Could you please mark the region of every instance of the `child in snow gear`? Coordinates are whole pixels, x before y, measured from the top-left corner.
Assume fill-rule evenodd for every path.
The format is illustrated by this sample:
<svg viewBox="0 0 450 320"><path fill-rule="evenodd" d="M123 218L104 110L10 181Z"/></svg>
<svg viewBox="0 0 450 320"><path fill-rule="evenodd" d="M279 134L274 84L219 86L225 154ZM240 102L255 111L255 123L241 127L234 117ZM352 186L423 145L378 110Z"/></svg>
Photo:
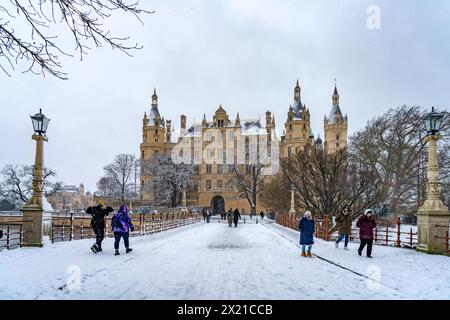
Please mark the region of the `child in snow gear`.
<svg viewBox="0 0 450 320"><path fill-rule="evenodd" d="M229 226L230 227L232 227L233 220L233 216L234 216L232 208L230 208L227 214L227 218Z"/></svg>
<svg viewBox="0 0 450 320"><path fill-rule="evenodd" d="M306 211L303 217L299 222L298 228L300 232L300 245L302 245L302 251L301 256L305 257L307 257L305 256L312 257L311 252L312 246L314 243L313 234L314 236L315 226L315 222L312 218L312 215L310 211ZM307 252L305 252L306 246L307 248Z"/></svg>
<svg viewBox="0 0 450 320"><path fill-rule="evenodd" d="M91 226L95 234L96 238L96 243L90 248L95 254L102 251L101 245L105 235L105 217L111 212L113 212L113 208L109 206L104 207L104 201L99 201L97 206L87 208L86 213L92 215L91 222Z"/></svg>
<svg viewBox="0 0 450 320"><path fill-rule="evenodd" d="M236 208L233 215L233 219L235 227L237 227L238 223L238 222L241 218L241 216L237 208Z"/></svg>
<svg viewBox="0 0 450 320"><path fill-rule="evenodd" d="M373 229L376 228L376 224L375 220L372 215L372 211L370 209L366 209L364 213L358 220L356 225L360 228L360 239L361 243L357 253L361 256L364 248L367 243L367 257L372 258L371 256L373 240Z"/></svg>
<svg viewBox="0 0 450 320"><path fill-rule="evenodd" d="M124 244L126 249L126 253L133 251L129 246L129 230L134 231L134 227L129 216L127 207L125 205L121 205L117 213L113 216L112 221L112 230L114 233L115 240L114 245L115 251L115 255L120 255L119 250L120 239L123 238L124 240Z"/></svg>
<svg viewBox="0 0 450 320"><path fill-rule="evenodd" d="M335 244L336 248L338 248L339 242L343 239L345 239L344 246L344 250L348 250L347 246L348 246L349 237L351 233L352 222L351 215L351 210L349 205L344 205L342 212L337 215L335 220L337 225L338 225L339 236Z"/></svg>

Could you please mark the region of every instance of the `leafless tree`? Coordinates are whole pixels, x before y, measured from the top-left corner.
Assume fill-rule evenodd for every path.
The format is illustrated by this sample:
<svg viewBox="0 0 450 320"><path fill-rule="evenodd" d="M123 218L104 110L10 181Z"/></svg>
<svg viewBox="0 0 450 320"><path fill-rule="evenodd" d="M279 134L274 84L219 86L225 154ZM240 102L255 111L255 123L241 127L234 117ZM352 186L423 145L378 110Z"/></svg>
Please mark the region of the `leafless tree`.
<svg viewBox="0 0 450 320"><path fill-rule="evenodd" d="M137 167L136 164L137 160L135 155L127 154L120 154L115 157L113 162L104 167L105 176L101 178L97 184L97 186L101 194L113 200L118 200L123 203L135 196L134 191L135 187L134 182L135 171Z"/></svg>
<svg viewBox="0 0 450 320"><path fill-rule="evenodd" d="M322 217L326 215L330 216L334 215L341 210L344 204L350 205L353 211L353 215L358 215L363 209L376 203L378 195L377 188L377 183L378 177L368 167L349 158L346 149L342 149L334 153L329 153L320 146L308 144L287 159L283 160L281 167L286 178L294 188L296 196L296 204L298 207L310 210L318 217Z"/></svg>
<svg viewBox="0 0 450 320"><path fill-rule="evenodd" d="M10 75L9 69L15 70L14 65L22 61L29 64L25 71L43 75L47 73L61 79L68 79L67 74L62 69L60 55L72 57L76 52L81 60L92 46L100 47L106 44L113 49L117 49L131 56L130 51L143 48L137 44L129 44L130 37L120 37L110 34L110 30L103 25L113 14L120 11L134 15L142 23L140 17L144 14L154 13L140 8L139 1L115 0L41 0L37 1L27 0L3 0L0 5L0 59L0 66L6 74ZM62 43L58 41L61 35L70 35L75 44L75 52L69 52L64 49Z"/></svg>
<svg viewBox="0 0 450 320"><path fill-rule="evenodd" d="M231 169L233 173L233 183L238 193L245 195L246 198L250 206L252 215L256 215L256 210L257 202L259 197L258 196L262 191L264 187L264 180L268 177L262 174L264 169L265 165L260 163L254 163L250 164L242 165L236 164L228 165Z"/></svg>
<svg viewBox="0 0 450 320"><path fill-rule="evenodd" d="M152 177L151 179L145 188L146 192L152 192L154 204L157 206L167 205L171 207L175 207L180 204L182 197L182 190L188 190L192 185L192 174L193 166L183 163L179 164L175 164L172 160L169 155L155 154L150 161L146 161L142 164L144 172Z"/></svg>
<svg viewBox="0 0 450 320"><path fill-rule="evenodd" d="M33 166L25 165L18 166L6 165L1 172L3 179L0 183L0 198L3 198L19 207L30 199L33 191L32 187L33 175ZM56 172L49 168L44 168L43 173L43 183L41 187L46 198L62 190L62 183L53 181L56 177Z"/></svg>
<svg viewBox="0 0 450 320"><path fill-rule="evenodd" d="M261 202L268 208L272 208L280 212L287 212L290 207L290 201L291 193L289 181L282 172L266 180L264 187L260 195Z"/></svg>
<svg viewBox="0 0 450 320"><path fill-rule="evenodd" d="M368 122L365 128L355 133L350 139L349 147L352 157L375 172L380 181L380 202L385 204L390 216L410 215L414 213L424 200L425 194L427 155L426 132L423 122L423 117L430 110L423 110L417 106L412 107L402 106L402 107L390 110L384 114ZM448 113L445 113L442 130L443 139L440 143L440 160L441 178L444 182L450 175L449 169L450 161L442 150L448 147L449 130L450 126Z"/></svg>

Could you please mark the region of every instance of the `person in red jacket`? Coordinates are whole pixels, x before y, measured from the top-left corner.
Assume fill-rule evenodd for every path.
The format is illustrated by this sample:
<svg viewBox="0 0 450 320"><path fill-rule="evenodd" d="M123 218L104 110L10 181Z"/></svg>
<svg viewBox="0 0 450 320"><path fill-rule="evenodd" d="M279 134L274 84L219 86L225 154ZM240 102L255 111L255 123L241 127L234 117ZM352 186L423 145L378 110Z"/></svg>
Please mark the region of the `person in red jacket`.
<svg viewBox="0 0 450 320"><path fill-rule="evenodd" d="M358 220L356 226L361 229L359 233L360 235L360 239L361 243L357 253L361 256L364 248L367 244L367 258L371 258L373 239L374 238L373 233L373 229L376 228L376 223L374 218L370 209L366 209L364 213Z"/></svg>

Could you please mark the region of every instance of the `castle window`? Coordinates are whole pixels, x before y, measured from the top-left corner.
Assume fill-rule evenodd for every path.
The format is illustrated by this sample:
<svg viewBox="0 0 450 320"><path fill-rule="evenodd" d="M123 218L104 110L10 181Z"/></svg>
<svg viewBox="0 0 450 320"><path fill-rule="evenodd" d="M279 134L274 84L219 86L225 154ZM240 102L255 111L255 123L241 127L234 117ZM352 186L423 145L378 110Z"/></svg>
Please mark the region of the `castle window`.
<svg viewBox="0 0 450 320"><path fill-rule="evenodd" d="M291 156L292 152L292 148L290 147L288 147L288 156Z"/></svg>
<svg viewBox="0 0 450 320"><path fill-rule="evenodd" d="M290 124L289 127L290 130L292 130L292 124Z"/></svg>
<svg viewBox="0 0 450 320"><path fill-rule="evenodd" d="M218 164L217 167L217 174L223 174L224 170L224 165L222 164Z"/></svg>
<svg viewBox="0 0 450 320"><path fill-rule="evenodd" d="M252 166L248 165L246 165L246 174L249 175L251 174L251 170Z"/></svg>
<svg viewBox="0 0 450 320"><path fill-rule="evenodd" d="M221 180L217 180L217 187L218 189L222 189L223 185L223 181Z"/></svg>
<svg viewBox="0 0 450 320"><path fill-rule="evenodd" d="M306 130L306 124L303 124L303 129Z"/></svg>
<svg viewBox="0 0 450 320"><path fill-rule="evenodd" d="M143 150L141 154L142 154L141 157L143 161L145 159L144 155L144 152Z"/></svg>
<svg viewBox="0 0 450 320"><path fill-rule="evenodd" d="M339 135L337 134L336 136L336 140L339 140Z"/></svg>
<svg viewBox="0 0 450 320"><path fill-rule="evenodd" d="M339 143L336 143L336 148L339 148Z"/></svg>
<svg viewBox="0 0 450 320"><path fill-rule="evenodd" d="M155 135L158 135L158 129L155 129Z"/></svg>
<svg viewBox="0 0 450 320"><path fill-rule="evenodd" d="M206 180L206 188L207 190L211 190L212 188L211 180Z"/></svg>
<svg viewBox="0 0 450 320"><path fill-rule="evenodd" d="M155 139L155 143L158 143L158 139Z"/></svg>
<svg viewBox="0 0 450 320"><path fill-rule="evenodd" d="M212 172L212 165L211 164L207 164L206 167L206 172L207 174L211 174Z"/></svg>

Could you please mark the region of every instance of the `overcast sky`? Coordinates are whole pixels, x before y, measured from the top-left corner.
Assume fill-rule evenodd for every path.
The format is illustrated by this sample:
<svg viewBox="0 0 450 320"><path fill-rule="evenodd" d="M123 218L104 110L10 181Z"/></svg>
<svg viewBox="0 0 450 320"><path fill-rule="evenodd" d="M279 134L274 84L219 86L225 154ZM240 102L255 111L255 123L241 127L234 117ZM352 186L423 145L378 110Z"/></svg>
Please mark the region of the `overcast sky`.
<svg viewBox="0 0 450 320"><path fill-rule="evenodd" d="M220 103L233 119L238 111L243 118L264 118L265 110L275 113L277 127L282 129L293 94L294 83L298 77L302 87L302 101L310 108L313 132L323 134L323 117L331 110L331 95L336 77L341 100L341 110L349 116L349 134L363 127L369 119L391 108L406 104L447 109L450 101L450 1L425 1L417 0L375 1L225 0L159 0L140 2L157 13L144 18L144 26L130 17L122 15L111 21L111 27L117 35L130 35L144 47L131 58L119 52L104 48L92 50L84 60L64 60L64 66L71 80L63 81L54 78L15 73L11 79L0 73L0 168L7 164L32 164L34 160L34 145L31 139L32 128L29 116L42 108L51 121L48 131L49 142L45 144L45 165L57 171L60 180L68 184L83 183L93 192L105 166L119 153L139 153L143 112L149 110L154 86L158 89L160 114L179 127L179 114L184 113L188 118L188 125L201 119L204 111L209 119ZM380 29L369 29L367 7L377 5L381 10Z"/></svg>

